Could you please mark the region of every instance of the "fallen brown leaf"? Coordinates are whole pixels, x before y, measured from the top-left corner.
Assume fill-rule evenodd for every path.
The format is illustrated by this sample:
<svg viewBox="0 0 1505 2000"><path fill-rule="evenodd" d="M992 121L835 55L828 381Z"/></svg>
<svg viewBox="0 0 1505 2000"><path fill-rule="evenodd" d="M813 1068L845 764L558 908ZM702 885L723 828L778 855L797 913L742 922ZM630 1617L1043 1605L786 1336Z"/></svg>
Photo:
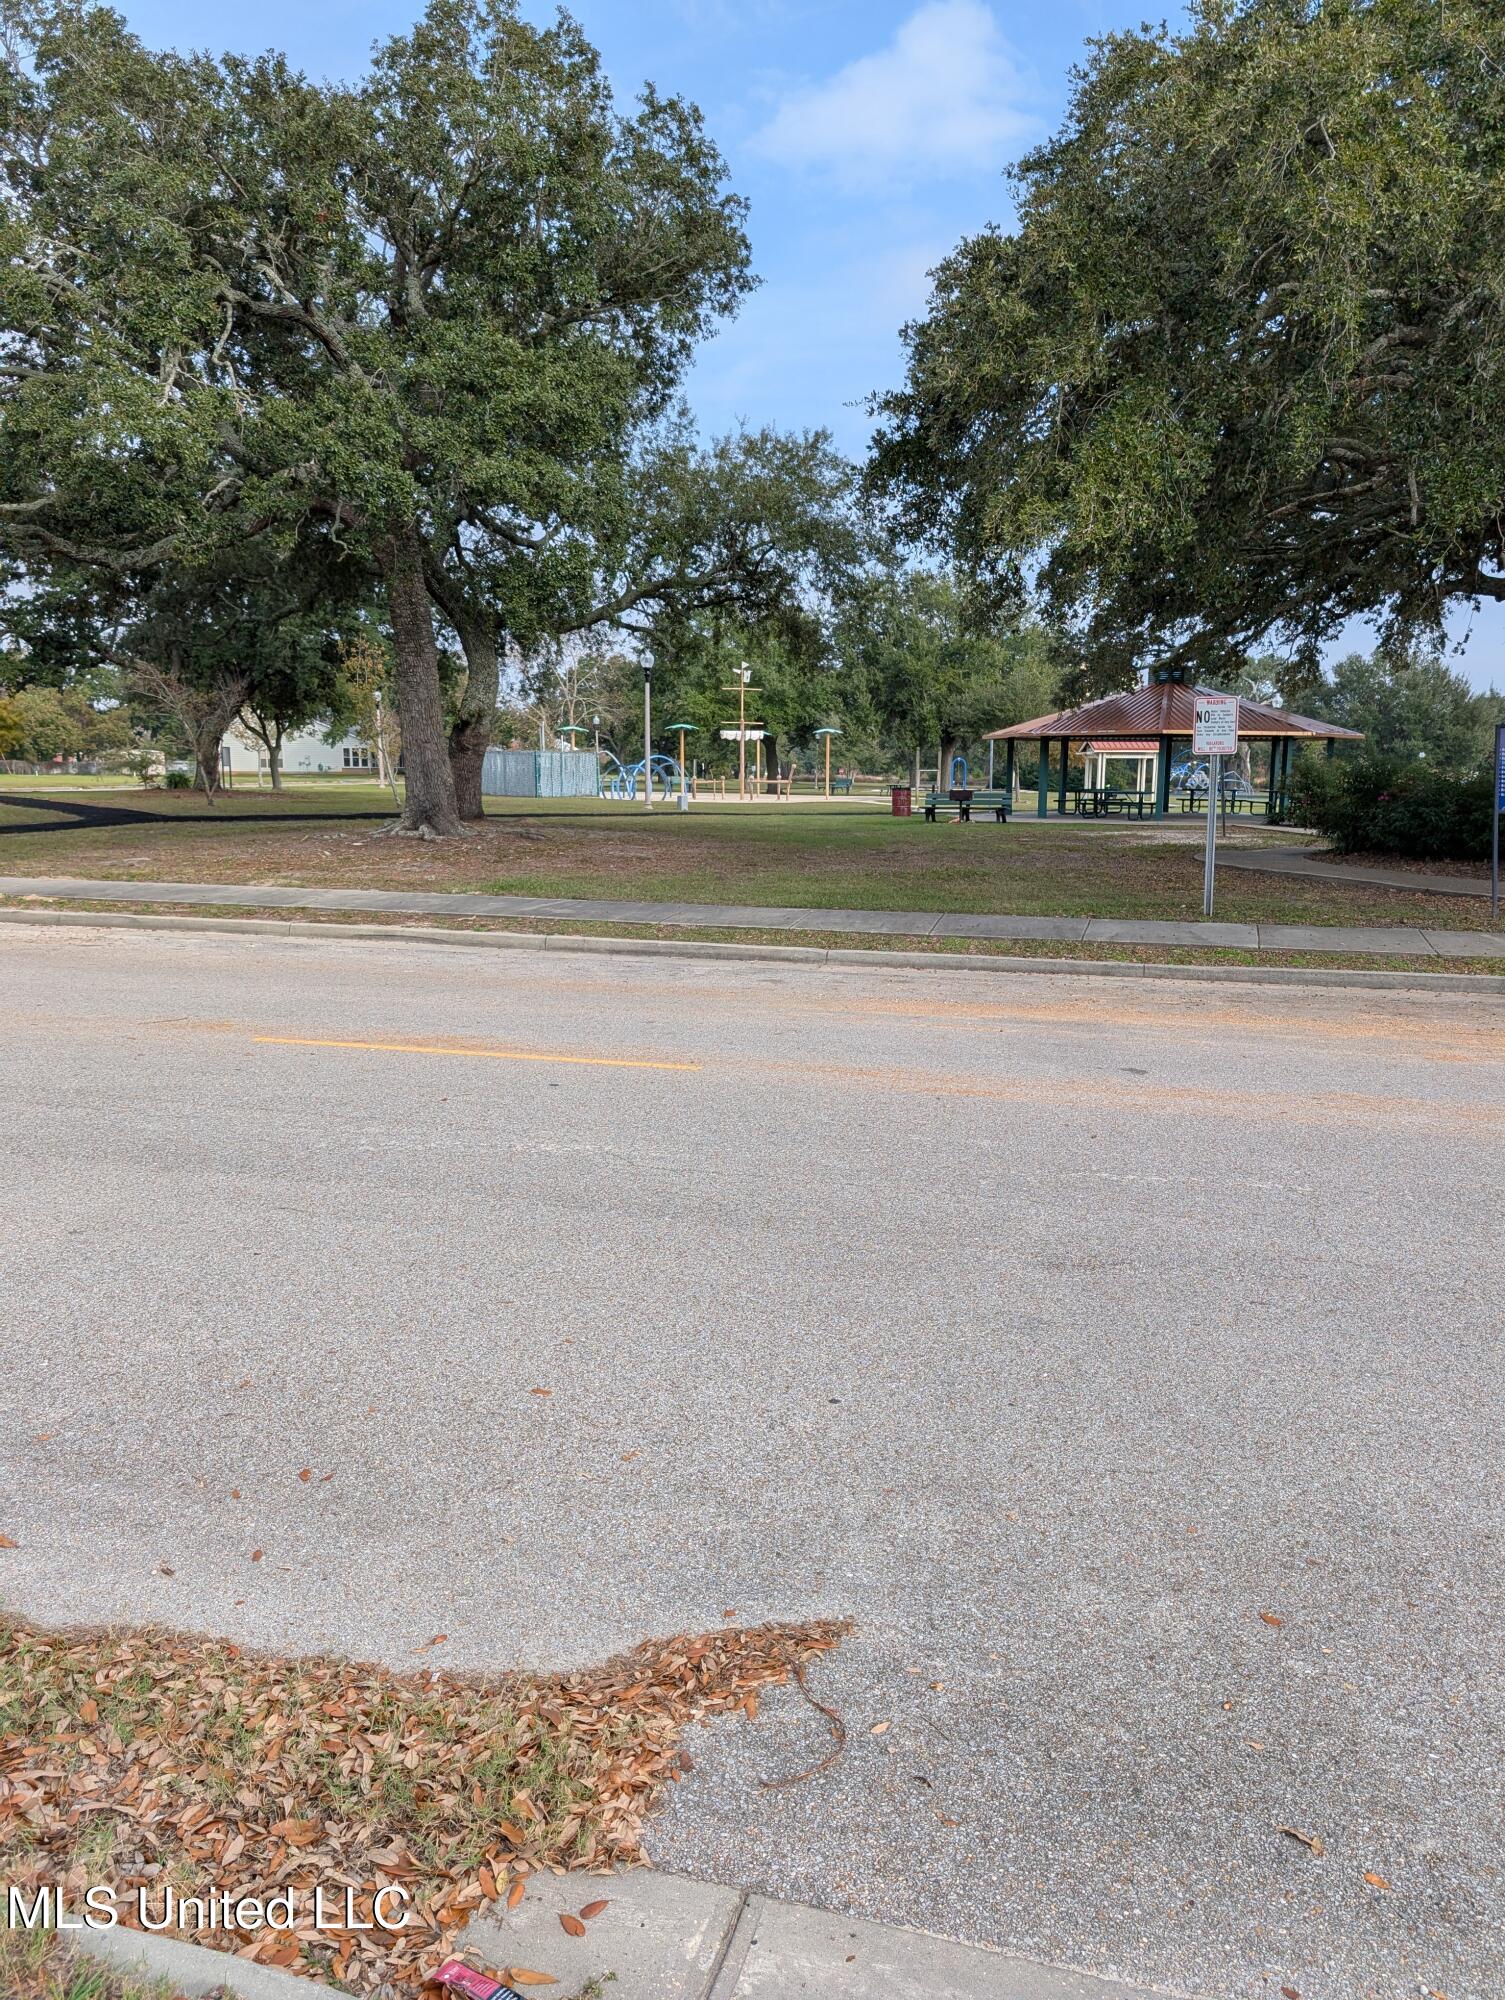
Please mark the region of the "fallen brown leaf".
<svg viewBox="0 0 1505 2000"><path fill-rule="evenodd" d="M309 1483L312 1477L311 1468L306 1466L299 1471L298 1476L299 1481L303 1483Z"/></svg>
<svg viewBox="0 0 1505 2000"><path fill-rule="evenodd" d="M1277 1829L1279 1833L1307 1847L1313 1855L1320 1858L1325 1852L1325 1843L1320 1835L1309 1835L1293 1827L1282 1825Z"/></svg>
<svg viewBox="0 0 1505 2000"><path fill-rule="evenodd" d="M566 1933L574 1937L584 1937L586 1933L586 1926L578 1917L570 1913L566 1912L559 1915L559 1923Z"/></svg>
<svg viewBox="0 0 1505 2000"><path fill-rule="evenodd" d="M1390 1890L1392 1885L1386 1878L1374 1871L1365 1871L1363 1878L1367 1884L1383 1890Z"/></svg>
<svg viewBox="0 0 1505 2000"><path fill-rule="evenodd" d="M513 1966L506 1969L506 1977L508 1982L516 1986L549 1986L559 1983L553 1975L523 1967Z"/></svg>
<svg viewBox="0 0 1505 2000"><path fill-rule="evenodd" d="M145 1857L132 1845L135 1869L155 1850L233 1895L263 1896L291 1881L332 1876L359 1884L356 1915L368 1923L376 1883L403 1883L419 1920L398 1933L354 1929L323 1938L227 1936L226 1947L258 1962L336 1980L349 1995L417 2000L428 1972L493 1890L521 1905L528 1877L578 1867L597 1874L641 1862L646 1818L679 1773L683 1731L690 1722L746 1711L750 1694L804 1678L804 1666L837 1644L844 1628L833 1623L715 1630L649 1642L593 1671L488 1682L429 1669L404 1675L333 1659L248 1658L228 1642L151 1632L44 1634L11 1619L0 1626L0 1683L22 1689L20 1710L6 1710L5 1788L0 1791L0 1875L59 1879L79 1863L79 1844L106 1802L129 1825L153 1829ZM127 1860L119 1886L128 1893L143 1885ZM605 1899L597 1898L573 1919L583 1927ZM77 1717L73 1729L46 1726L48 1716ZM558 1985L546 1971L518 1987Z"/></svg>
<svg viewBox="0 0 1505 2000"><path fill-rule="evenodd" d="M1261 1610L1259 1616L1264 1623L1274 1628L1279 1628L1283 1626L1284 1620L1281 1616L1266 1610Z"/></svg>
<svg viewBox="0 0 1505 2000"><path fill-rule="evenodd" d="M20 1545L7 1535L0 1534L0 1549L17 1549Z"/></svg>
<svg viewBox="0 0 1505 2000"><path fill-rule="evenodd" d="M600 1898L588 1903L580 1908L579 1915L584 1920L592 1920L602 1914L609 1906L610 1899Z"/></svg>
<svg viewBox="0 0 1505 2000"><path fill-rule="evenodd" d="M173 1577L176 1573L175 1568L167 1563L163 1562L157 1565L158 1573L166 1577Z"/></svg>
<svg viewBox="0 0 1505 2000"><path fill-rule="evenodd" d="M254 1563L260 1563L263 1559L264 1551L259 1548L252 1552L250 1560Z"/></svg>
<svg viewBox="0 0 1505 2000"><path fill-rule="evenodd" d="M881 1720L870 1727L870 1735L877 1736L887 1732L891 1726L891 1722L887 1720Z"/></svg>
<svg viewBox="0 0 1505 2000"><path fill-rule="evenodd" d="M1280 1991L1283 2000L1301 2000L1299 1990L1288 1986L1283 1986Z"/></svg>
<svg viewBox="0 0 1505 2000"><path fill-rule="evenodd" d="M550 1397L553 1393L552 1389L544 1387L534 1387L530 1389L529 1393L535 1396L544 1397Z"/></svg>

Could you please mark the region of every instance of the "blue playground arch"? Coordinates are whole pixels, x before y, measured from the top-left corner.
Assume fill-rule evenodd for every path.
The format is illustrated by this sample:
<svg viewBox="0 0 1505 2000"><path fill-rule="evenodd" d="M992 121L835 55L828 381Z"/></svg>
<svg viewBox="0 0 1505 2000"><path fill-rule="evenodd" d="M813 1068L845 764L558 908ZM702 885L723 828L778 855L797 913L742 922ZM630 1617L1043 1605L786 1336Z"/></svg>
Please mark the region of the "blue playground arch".
<svg viewBox="0 0 1505 2000"><path fill-rule="evenodd" d="M968 761L964 755L958 754L953 756L949 767L948 788L953 789L968 789L970 780Z"/></svg>
<svg viewBox="0 0 1505 2000"><path fill-rule="evenodd" d="M682 781L681 767L675 758L656 752L652 757L647 787L647 797L650 803L661 785L663 799L668 802L678 795ZM642 760L628 766L612 755L613 772L607 794L613 800L631 801L639 797L639 788L643 781L644 765Z"/></svg>

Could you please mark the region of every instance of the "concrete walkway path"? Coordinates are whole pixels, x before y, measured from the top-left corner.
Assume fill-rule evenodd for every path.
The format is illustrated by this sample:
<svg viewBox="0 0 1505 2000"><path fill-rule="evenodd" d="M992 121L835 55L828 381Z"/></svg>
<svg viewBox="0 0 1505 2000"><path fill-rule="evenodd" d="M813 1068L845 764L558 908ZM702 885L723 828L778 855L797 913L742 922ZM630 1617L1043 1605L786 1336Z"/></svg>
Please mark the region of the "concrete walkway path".
<svg viewBox="0 0 1505 2000"><path fill-rule="evenodd" d="M1505 958L1505 933L1325 925L1238 923L698 904L678 902L577 899L458 893L0 876L0 895L81 901L530 919L801 932L832 932L921 938L1059 942L1382 955Z"/></svg>
<svg viewBox="0 0 1505 2000"><path fill-rule="evenodd" d="M1317 880L1393 888L1404 892L1489 897L1490 887L1487 877L1483 877L1348 865L1322 859L1329 850L1318 847L1265 847L1256 849L1219 851L1219 865Z"/></svg>

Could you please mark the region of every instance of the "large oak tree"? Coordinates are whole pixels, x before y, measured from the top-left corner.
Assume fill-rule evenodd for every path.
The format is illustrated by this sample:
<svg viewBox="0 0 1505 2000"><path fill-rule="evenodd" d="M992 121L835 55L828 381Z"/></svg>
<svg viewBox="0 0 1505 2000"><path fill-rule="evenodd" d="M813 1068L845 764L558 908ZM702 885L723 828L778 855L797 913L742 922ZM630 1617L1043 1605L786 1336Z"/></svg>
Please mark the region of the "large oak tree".
<svg viewBox="0 0 1505 2000"><path fill-rule="evenodd" d="M1116 34L1092 47L1062 131L1017 168L1018 224L967 240L937 271L929 316L908 329L908 383L884 400L873 477L908 525L1005 597L1034 583L1076 635L1099 687L1121 685L1144 660L1212 669L1271 631L1309 655L1352 615L1379 614L1395 628L1438 627L1452 602L1505 596L1505 74L1497 0L1200 0L1186 30Z"/></svg>
<svg viewBox="0 0 1505 2000"><path fill-rule="evenodd" d="M694 108L648 89L631 115L618 112L594 52L567 16L540 31L505 0L433 0L415 30L384 45L359 88L313 85L274 55L252 60L152 53L107 10L72 3L8 9L14 56L0 83L0 535L22 557L124 573L213 561L252 538L289 551L309 522L321 523L380 580L395 646L410 829L447 834L460 824L441 697L430 588L477 549L508 544L527 558L575 522L594 534L603 467L620 463L636 430L664 407L693 344L749 284L742 212ZM481 671L460 722L470 762L495 700Z"/></svg>

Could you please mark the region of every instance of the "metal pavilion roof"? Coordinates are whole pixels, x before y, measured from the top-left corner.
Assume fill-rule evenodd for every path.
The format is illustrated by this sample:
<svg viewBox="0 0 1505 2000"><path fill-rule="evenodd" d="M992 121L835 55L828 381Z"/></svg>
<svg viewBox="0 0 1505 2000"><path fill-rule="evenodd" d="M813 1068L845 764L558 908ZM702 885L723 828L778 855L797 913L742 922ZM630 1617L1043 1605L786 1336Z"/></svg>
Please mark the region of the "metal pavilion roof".
<svg viewBox="0 0 1505 2000"><path fill-rule="evenodd" d="M1160 682L1103 698L1072 710L1054 712L988 734L986 740L1092 739L1095 745L1106 740L1117 743L1169 736L1190 737L1193 733L1193 709L1197 693L1221 692L1177 682ZM1361 733L1241 696L1240 701L1240 733L1248 737L1362 740Z"/></svg>

